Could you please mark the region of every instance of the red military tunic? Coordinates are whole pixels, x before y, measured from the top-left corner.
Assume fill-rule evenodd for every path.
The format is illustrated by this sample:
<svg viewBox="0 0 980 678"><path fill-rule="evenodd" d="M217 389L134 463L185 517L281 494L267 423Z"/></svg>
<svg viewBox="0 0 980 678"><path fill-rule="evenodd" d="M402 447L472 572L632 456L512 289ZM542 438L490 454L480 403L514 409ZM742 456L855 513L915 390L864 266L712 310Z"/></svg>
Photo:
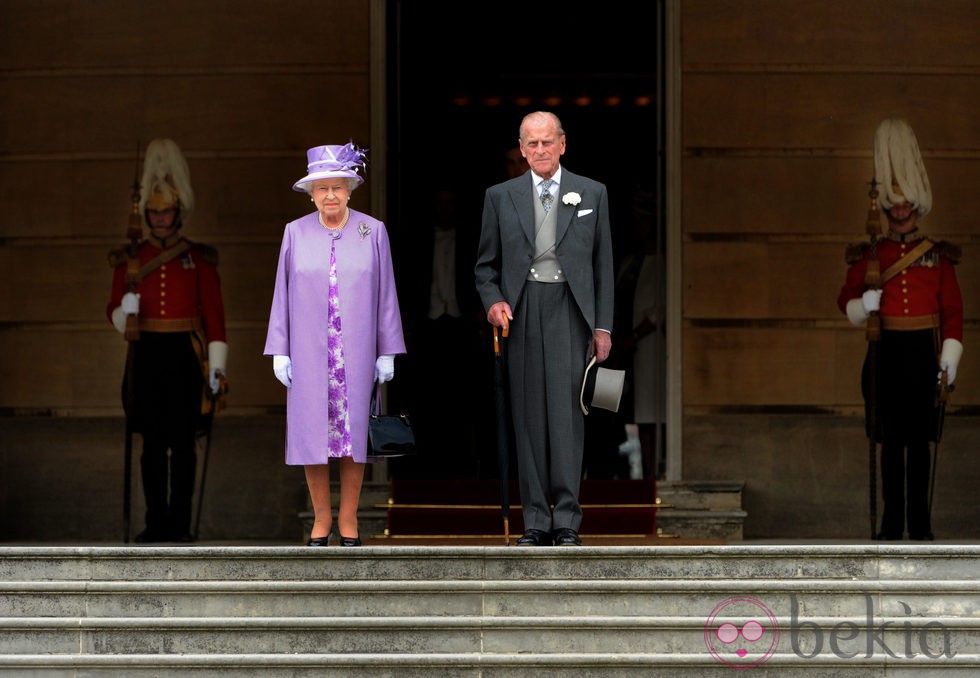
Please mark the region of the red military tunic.
<svg viewBox="0 0 980 678"><path fill-rule="evenodd" d="M226 341L225 318L214 249L194 242L188 250L148 273L138 284L137 292L140 296L139 313L142 329L152 331L152 323L156 320L164 321L197 320L201 322L207 341ZM110 321L113 310L119 306L123 295L129 291L126 279L125 251L115 250L112 256L116 265L106 314ZM165 251L159 240L151 236L139 244L138 257L141 268ZM180 238L167 248L174 247L181 242L190 242ZM144 325L149 320L151 328Z"/></svg>
<svg viewBox="0 0 980 678"><path fill-rule="evenodd" d="M886 329L890 318L906 318L910 322L936 316L940 330L940 340L953 339L963 342L963 309L961 293L953 266L957 261L958 255L948 243L938 242L930 250L893 278L883 284L879 314ZM847 302L860 297L867 288L865 281L871 247L865 243L853 251L854 260L850 261L845 283L842 287L837 302L841 311L846 313ZM903 243L900 236L890 235L877 243L877 258L882 272L918 245L924 238L911 236Z"/></svg>

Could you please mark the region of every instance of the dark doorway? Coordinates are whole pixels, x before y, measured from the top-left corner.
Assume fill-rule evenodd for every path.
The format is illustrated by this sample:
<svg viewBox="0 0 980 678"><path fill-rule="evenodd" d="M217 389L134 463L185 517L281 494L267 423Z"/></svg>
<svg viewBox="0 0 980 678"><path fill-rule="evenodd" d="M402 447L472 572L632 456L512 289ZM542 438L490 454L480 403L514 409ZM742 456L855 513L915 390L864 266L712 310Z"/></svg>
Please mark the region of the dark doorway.
<svg viewBox="0 0 980 678"><path fill-rule="evenodd" d="M449 443L441 429L438 453L402 464L402 472L451 477L493 477L492 450L492 348L486 327L474 338L483 310L468 305L476 299L471 281L485 188L508 178L504 154L516 145L521 117L534 110L550 110L561 118L568 140L562 165L607 184L617 268L624 270L622 290L617 281L617 321L613 338L632 332L634 281L630 281L628 259L650 242L663 253L663 0L648 4L650 19L638 19L632 4L571 2L538 6L525 2L505 1L484 5L396 0L388 4L389 162L391 173L387 211L406 332L411 334L408 356L392 390L404 406L417 411L423 440L436 417L444 423L462 415L472 419L462 429L453 426ZM469 276L469 295L461 311L474 321L445 341L421 330L428 315L432 238L425 235L431 230L436 196L451 194L457 233L473 256L458 265L457 276ZM629 380L620 415L590 417L586 472L593 477L620 477L629 471L616 449L624 438L623 423L634 421ZM610 365L632 369L629 350L615 350ZM450 398L440 390L453 388Z"/></svg>

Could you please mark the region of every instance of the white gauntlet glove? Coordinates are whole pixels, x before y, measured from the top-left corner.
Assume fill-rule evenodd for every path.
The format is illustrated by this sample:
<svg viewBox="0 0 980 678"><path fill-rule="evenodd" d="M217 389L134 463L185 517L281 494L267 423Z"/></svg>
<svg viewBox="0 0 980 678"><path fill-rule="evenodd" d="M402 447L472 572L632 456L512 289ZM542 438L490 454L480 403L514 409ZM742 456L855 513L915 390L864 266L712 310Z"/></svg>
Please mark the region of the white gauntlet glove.
<svg viewBox="0 0 980 678"><path fill-rule="evenodd" d="M375 370L375 380L379 383L384 383L394 378L394 355L384 355L377 358Z"/></svg>
<svg viewBox="0 0 980 678"><path fill-rule="evenodd" d="M290 356L273 355L273 366L274 374L285 387L290 388L292 381L292 370Z"/></svg>
<svg viewBox="0 0 980 678"><path fill-rule="evenodd" d="M112 310L111 321L113 325L121 334L125 334L127 318L130 315L137 315L139 308L139 301L140 295L135 293L130 292L125 294L121 300L121 304Z"/></svg>
<svg viewBox="0 0 980 678"><path fill-rule="evenodd" d="M861 297L852 299L846 304L846 313L848 318L853 325L860 325L864 323L872 313L880 310L880 301L882 293L882 289L870 289L865 291Z"/></svg>
<svg viewBox="0 0 980 678"><path fill-rule="evenodd" d="M137 315L139 311L139 305L140 295L136 293L131 292L124 294L121 300L121 306L125 314L130 315Z"/></svg>
<svg viewBox="0 0 980 678"><path fill-rule="evenodd" d="M226 375L226 368L228 347L226 342L218 341L211 341L208 345L208 354L210 370L209 379L209 384L212 390L213 394L217 395L220 390L220 381L218 377L219 374Z"/></svg>
<svg viewBox="0 0 980 678"><path fill-rule="evenodd" d="M862 305L866 313L869 315L880 310L880 301L882 294L882 289L869 289L862 294Z"/></svg>
<svg viewBox="0 0 980 678"><path fill-rule="evenodd" d="M940 359L940 369L946 371L947 375L947 386L952 385L956 376L958 364L962 355L963 348L962 343L955 339L950 338L943 341ZM941 380L941 371L937 378Z"/></svg>

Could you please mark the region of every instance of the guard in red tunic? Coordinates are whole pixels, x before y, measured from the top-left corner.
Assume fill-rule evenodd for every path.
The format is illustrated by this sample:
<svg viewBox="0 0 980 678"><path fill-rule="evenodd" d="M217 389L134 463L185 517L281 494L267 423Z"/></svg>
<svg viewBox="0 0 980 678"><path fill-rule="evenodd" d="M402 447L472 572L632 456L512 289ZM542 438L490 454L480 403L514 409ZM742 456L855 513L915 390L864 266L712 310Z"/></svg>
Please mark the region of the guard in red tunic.
<svg viewBox="0 0 980 678"><path fill-rule="evenodd" d="M864 323L873 313L879 314L881 330L873 365L866 358L862 375L862 389L868 412L869 436L872 421L876 423L876 440L881 441L881 472L884 508L878 539L901 540L907 527L910 540L933 540L930 512L930 444L937 440L941 411L936 404L939 385L952 386L963 349L963 303L954 267L960 254L954 245L925 237L917 227L932 205L931 189L914 133L906 121L889 117L878 125L874 144L875 180L882 190L880 201L888 220L889 232L879 242L848 247L848 271L837 301L839 307L855 326ZM876 258L881 283L868 285L867 271ZM876 368L873 381L869 370Z"/></svg>
<svg viewBox="0 0 980 678"><path fill-rule="evenodd" d="M126 332L127 315L138 320L139 338L130 345L135 354L124 377L123 394L132 428L142 434L141 474L146 506L146 529L136 537L136 542L191 541L191 511L196 471L196 435L209 395L220 393L227 357L224 311L215 249L183 238L179 231L194 205L187 166L178 146L169 139L156 139L147 146L139 204L150 234L136 245L136 261L129 262L132 250L123 247L110 253L110 264L115 268L106 315L120 333Z"/></svg>

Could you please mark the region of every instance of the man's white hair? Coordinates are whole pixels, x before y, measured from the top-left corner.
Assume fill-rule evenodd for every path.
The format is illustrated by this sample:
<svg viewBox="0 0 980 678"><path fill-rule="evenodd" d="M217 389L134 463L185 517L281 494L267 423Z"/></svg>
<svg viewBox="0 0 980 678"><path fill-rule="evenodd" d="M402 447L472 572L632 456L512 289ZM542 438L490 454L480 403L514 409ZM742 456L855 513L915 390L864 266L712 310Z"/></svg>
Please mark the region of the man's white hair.
<svg viewBox="0 0 980 678"><path fill-rule="evenodd" d="M907 200L916 208L920 216L925 216L932 208L932 193L927 173L920 153L915 134L907 121L901 118L886 118L880 122L875 135L874 146L875 178L878 183L879 201L883 208L888 209ZM899 186L900 192L895 190L894 185Z"/></svg>

